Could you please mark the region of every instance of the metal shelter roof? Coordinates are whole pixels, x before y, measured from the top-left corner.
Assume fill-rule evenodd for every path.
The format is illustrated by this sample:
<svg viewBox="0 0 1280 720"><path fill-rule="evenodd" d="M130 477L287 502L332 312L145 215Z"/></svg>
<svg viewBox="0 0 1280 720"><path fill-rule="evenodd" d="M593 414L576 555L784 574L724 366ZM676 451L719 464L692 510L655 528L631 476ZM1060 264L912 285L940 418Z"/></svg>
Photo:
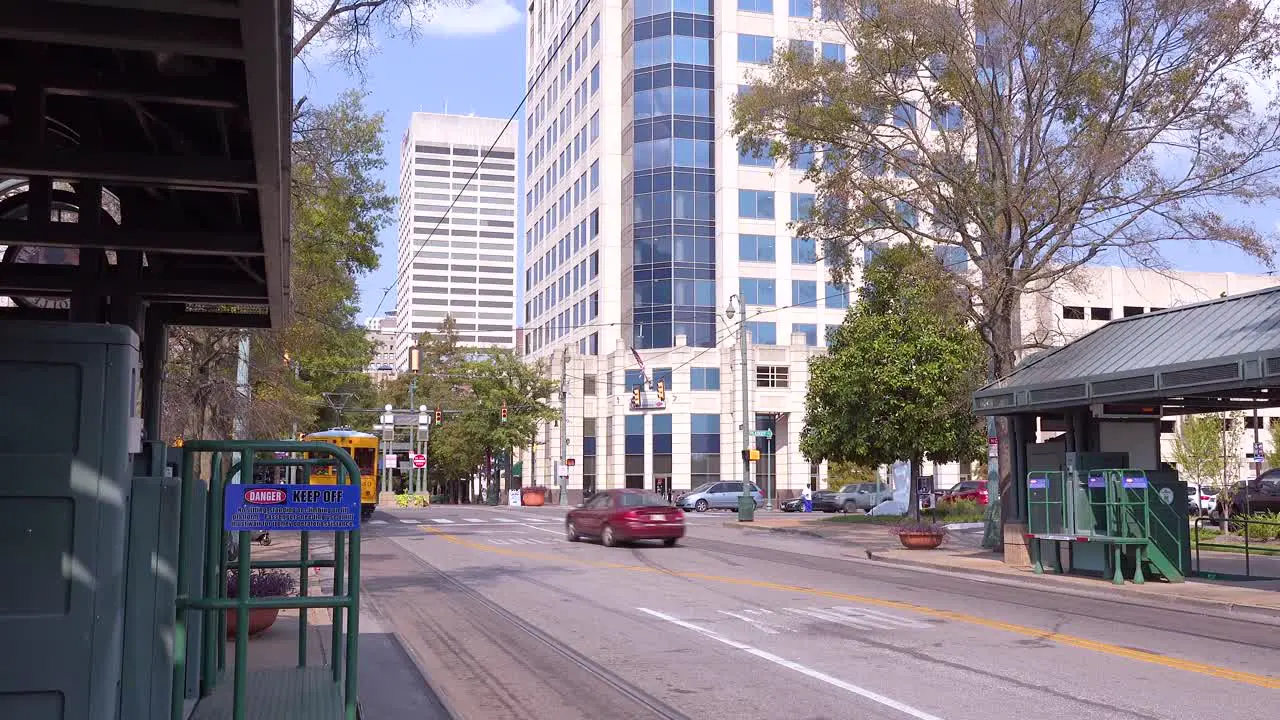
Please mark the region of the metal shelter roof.
<svg viewBox="0 0 1280 720"><path fill-rule="evenodd" d="M171 324L253 327L282 324L288 307L289 149L291 114L291 0L23 0L0 2L0 246L6 246L0 264L0 295L14 298L21 307L4 310L8 314L101 321L76 315L74 298L86 296L150 304Z"/></svg>
<svg viewBox="0 0 1280 720"><path fill-rule="evenodd" d="M1097 404L1158 403L1165 406L1165 415L1280 404L1280 391L1268 393L1270 388L1280 388L1280 287L1181 306L1113 321L1064 346L1035 356L1009 375L974 393L974 411L984 415L1007 415Z"/></svg>

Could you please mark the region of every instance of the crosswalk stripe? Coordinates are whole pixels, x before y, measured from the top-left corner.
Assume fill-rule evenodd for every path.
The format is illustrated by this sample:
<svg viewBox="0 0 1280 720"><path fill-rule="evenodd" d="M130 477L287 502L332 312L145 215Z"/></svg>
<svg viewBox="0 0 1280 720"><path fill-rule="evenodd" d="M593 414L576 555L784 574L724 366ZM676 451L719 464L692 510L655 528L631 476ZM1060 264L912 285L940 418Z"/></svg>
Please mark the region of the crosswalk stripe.
<svg viewBox="0 0 1280 720"><path fill-rule="evenodd" d="M401 518L400 521L401 523L410 524L420 524L421 520L410 518Z"/></svg>
<svg viewBox="0 0 1280 720"><path fill-rule="evenodd" d="M546 519L540 518L531 518L527 520L527 522L536 523L541 523L552 522Z"/></svg>
<svg viewBox="0 0 1280 720"><path fill-rule="evenodd" d="M859 620L852 617L841 615L827 611L814 609L807 609L785 608L789 612L835 623L858 629L876 629L878 625L868 620Z"/></svg>
<svg viewBox="0 0 1280 720"><path fill-rule="evenodd" d="M464 518L465 522L472 523L484 523L487 521L483 519L471 518Z"/></svg>
<svg viewBox="0 0 1280 720"><path fill-rule="evenodd" d="M431 521L435 523L446 524L451 524L455 522L450 519L442 518L431 518Z"/></svg>
<svg viewBox="0 0 1280 720"><path fill-rule="evenodd" d="M506 518L498 518L494 521L501 523L514 523L518 521Z"/></svg>
<svg viewBox="0 0 1280 720"><path fill-rule="evenodd" d="M372 520L371 519L370 524L377 525L383 525L388 524L386 520L378 519L376 520Z"/></svg>
<svg viewBox="0 0 1280 720"><path fill-rule="evenodd" d="M837 606L829 609L838 612L851 615L859 615L874 620L879 620L889 624L920 629L930 628L929 624L875 610L863 608L843 607Z"/></svg>

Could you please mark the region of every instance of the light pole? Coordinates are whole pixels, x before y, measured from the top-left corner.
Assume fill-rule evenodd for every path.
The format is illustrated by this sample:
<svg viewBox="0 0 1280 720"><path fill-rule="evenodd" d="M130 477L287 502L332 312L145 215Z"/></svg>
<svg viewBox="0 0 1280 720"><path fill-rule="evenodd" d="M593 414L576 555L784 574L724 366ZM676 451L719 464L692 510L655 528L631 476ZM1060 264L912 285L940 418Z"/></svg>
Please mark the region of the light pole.
<svg viewBox="0 0 1280 720"><path fill-rule="evenodd" d="M381 419L384 451L378 462L381 467L382 487L382 492L393 492L389 468L387 468L386 457L393 452L395 418L392 404L386 404Z"/></svg>
<svg viewBox="0 0 1280 720"><path fill-rule="evenodd" d="M748 363L746 321L747 315L745 302L739 295L735 294L730 297L728 306L725 311L726 317L732 321L735 313L734 303L736 299L740 312L738 342L740 349L742 388L742 435L743 439L742 460L742 494L739 498L738 509L738 521L743 522L754 521L754 500L750 490L751 450L752 424L750 421Z"/></svg>

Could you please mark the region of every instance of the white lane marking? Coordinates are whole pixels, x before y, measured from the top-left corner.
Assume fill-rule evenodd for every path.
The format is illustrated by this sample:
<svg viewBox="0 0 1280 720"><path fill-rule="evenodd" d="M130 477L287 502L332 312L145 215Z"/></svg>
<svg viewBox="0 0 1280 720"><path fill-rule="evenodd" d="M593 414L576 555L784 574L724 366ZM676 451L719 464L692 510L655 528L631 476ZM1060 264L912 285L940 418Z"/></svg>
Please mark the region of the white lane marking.
<svg viewBox="0 0 1280 720"><path fill-rule="evenodd" d="M512 519L504 518L496 518L494 522L503 523L516 523L517 521Z"/></svg>
<svg viewBox="0 0 1280 720"><path fill-rule="evenodd" d="M388 521L379 519L369 521L369 524L376 525L384 525L388 524Z"/></svg>
<svg viewBox="0 0 1280 720"><path fill-rule="evenodd" d="M464 521L470 523L484 523L487 521L483 519L471 518L465 518Z"/></svg>
<svg viewBox="0 0 1280 720"><path fill-rule="evenodd" d="M918 720L941 720L941 718L906 704L826 674L795 662L725 637L711 630L679 619L661 612L645 608L636 608L640 611L683 628L697 632L711 639L775 664L844 690L903 713Z"/></svg>
<svg viewBox="0 0 1280 720"><path fill-rule="evenodd" d="M555 520L551 520L542 518L530 518L525 522L538 523L556 522Z"/></svg>
<svg viewBox="0 0 1280 720"><path fill-rule="evenodd" d="M431 521L435 523L446 524L451 524L455 522L454 520L443 518L431 518Z"/></svg>
<svg viewBox="0 0 1280 720"><path fill-rule="evenodd" d="M932 629L930 624L871 609L858 607L836 606L829 609L847 615L856 615L875 620L879 620L889 624L918 629Z"/></svg>
<svg viewBox="0 0 1280 720"><path fill-rule="evenodd" d="M410 524L420 524L422 521L418 519L410 518L401 518L400 521L401 523Z"/></svg>
<svg viewBox="0 0 1280 720"><path fill-rule="evenodd" d="M868 619L859 619L819 609L808 609L786 608L788 612L863 630L873 630L878 628L876 623Z"/></svg>
<svg viewBox="0 0 1280 720"><path fill-rule="evenodd" d="M716 611L727 616L733 617L748 623L766 634L775 635L779 632L766 624L756 619L740 613L722 610Z"/></svg>
<svg viewBox="0 0 1280 720"><path fill-rule="evenodd" d="M524 526L529 529L557 535L561 535L563 532L562 530L545 528L527 524Z"/></svg>

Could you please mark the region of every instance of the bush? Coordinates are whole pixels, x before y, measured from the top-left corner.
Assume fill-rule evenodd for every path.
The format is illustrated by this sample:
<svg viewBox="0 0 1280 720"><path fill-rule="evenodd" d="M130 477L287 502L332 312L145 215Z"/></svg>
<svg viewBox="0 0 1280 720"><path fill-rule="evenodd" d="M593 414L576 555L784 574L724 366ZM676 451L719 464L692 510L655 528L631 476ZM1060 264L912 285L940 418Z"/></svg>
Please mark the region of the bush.
<svg viewBox="0 0 1280 720"><path fill-rule="evenodd" d="M964 499L960 500L938 503L938 519L944 519L948 522L975 522L982 521L984 517L983 508L975 500Z"/></svg>
<svg viewBox="0 0 1280 720"><path fill-rule="evenodd" d="M413 508L424 507L430 504L427 497L419 494L402 494L396 496L396 503L398 507L408 507Z"/></svg>
<svg viewBox="0 0 1280 720"><path fill-rule="evenodd" d="M1243 527L1244 534L1250 541L1267 542L1280 539L1280 512L1257 512L1249 515L1246 519L1252 522ZM1278 523L1276 524L1262 524L1264 523Z"/></svg>
<svg viewBox="0 0 1280 720"><path fill-rule="evenodd" d="M919 533L933 534L945 536L948 532L946 528L943 524L924 521L918 522L908 522L897 525L891 528L890 533L896 535Z"/></svg>
<svg viewBox="0 0 1280 720"><path fill-rule="evenodd" d="M291 574L281 570L263 569L250 571L250 579L249 596L253 598L276 597L283 597L291 595L296 587L297 581ZM227 598L234 598L238 596L238 570L229 570L226 582Z"/></svg>

